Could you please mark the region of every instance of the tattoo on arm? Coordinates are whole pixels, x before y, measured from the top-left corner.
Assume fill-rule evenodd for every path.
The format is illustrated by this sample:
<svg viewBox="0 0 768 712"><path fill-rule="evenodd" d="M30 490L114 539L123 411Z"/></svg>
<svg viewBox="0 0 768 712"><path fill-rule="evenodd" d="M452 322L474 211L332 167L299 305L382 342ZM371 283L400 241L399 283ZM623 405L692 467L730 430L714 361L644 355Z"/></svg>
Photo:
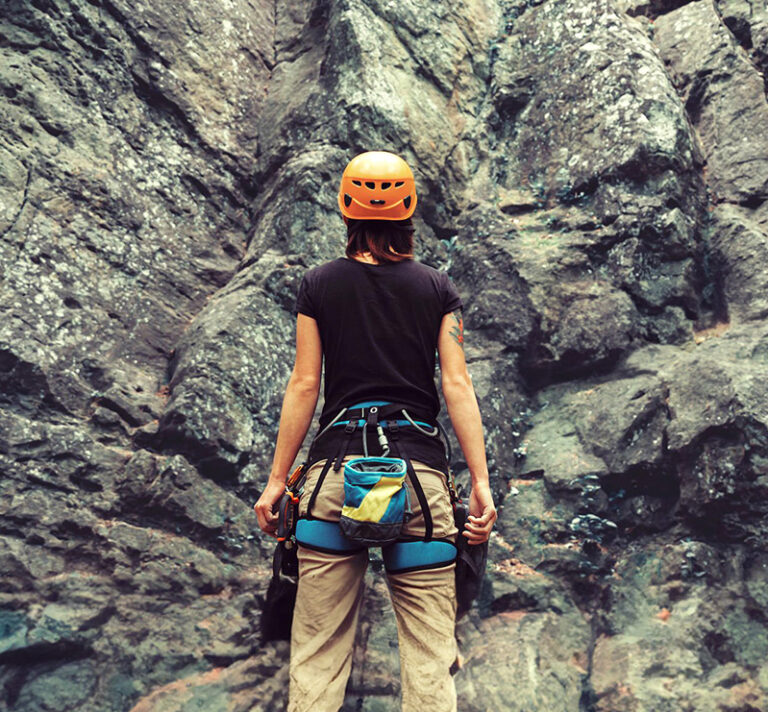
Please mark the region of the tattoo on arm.
<svg viewBox="0 0 768 712"><path fill-rule="evenodd" d="M456 323L452 325L450 334L459 345L463 348L464 341L463 328L463 316L461 310L457 310L451 313Z"/></svg>

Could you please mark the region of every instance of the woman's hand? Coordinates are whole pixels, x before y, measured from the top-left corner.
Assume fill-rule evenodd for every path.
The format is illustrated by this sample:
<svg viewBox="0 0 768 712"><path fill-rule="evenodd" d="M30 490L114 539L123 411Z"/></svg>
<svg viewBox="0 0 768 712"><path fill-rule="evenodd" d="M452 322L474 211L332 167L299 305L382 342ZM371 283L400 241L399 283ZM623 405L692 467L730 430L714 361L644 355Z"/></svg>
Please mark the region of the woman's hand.
<svg viewBox="0 0 768 712"><path fill-rule="evenodd" d="M271 536L276 537L277 533L278 514L273 512L273 507L280 499L285 491L285 484L270 479L264 491L254 506L254 510L257 516L260 529Z"/></svg>
<svg viewBox="0 0 768 712"><path fill-rule="evenodd" d="M489 487L485 485L472 487L469 503L469 516L462 535L466 537L470 545L477 545L488 541L493 525L497 518L497 514Z"/></svg>

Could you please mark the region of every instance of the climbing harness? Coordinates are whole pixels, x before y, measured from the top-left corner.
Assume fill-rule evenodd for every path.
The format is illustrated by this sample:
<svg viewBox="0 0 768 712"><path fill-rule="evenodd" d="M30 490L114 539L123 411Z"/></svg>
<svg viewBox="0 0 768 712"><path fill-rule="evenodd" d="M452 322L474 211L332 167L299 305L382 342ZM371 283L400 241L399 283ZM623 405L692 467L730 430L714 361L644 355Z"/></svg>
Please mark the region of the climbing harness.
<svg viewBox="0 0 768 712"><path fill-rule="evenodd" d="M433 523L426 496L401 438L403 429L412 428L426 437L442 437L448 464L452 454L447 434L439 422L434 425L415 419L402 406L385 401L368 401L344 408L313 437L307 459L287 479L285 492L276 506L278 517L277 535L278 543L273 561L273 577L267 595L262 628L264 640L289 639L291 614L295 600L298 575L297 544L328 553L348 554L364 550L369 546L380 546L386 571L391 574L442 567L456 561L457 620L465 615L480 592L486 568L488 544L470 545L462 534L468 515L468 507L458 495L452 471L448 467L447 482L458 535L456 542L433 537ZM309 500L306 515L298 517L298 506L315 443L331 429L342 427L344 432L336 453L325 461ZM314 517L312 511L319 492L331 468L338 472L343 464L345 468L345 500L340 521L328 521ZM410 480L424 517L425 532L423 537L400 536L402 525L408 520L411 508L404 482L406 477ZM364 457L343 462L356 432L362 432ZM375 430L382 456L370 456L368 434Z"/></svg>
<svg viewBox="0 0 768 712"><path fill-rule="evenodd" d="M306 513L296 523L296 539L299 544L324 551L347 552L356 551L367 546L381 546L386 569L391 573L448 565L455 560L457 548L453 541L433 538L433 522L426 496L400 435L403 428L413 428L427 437L439 437L443 428L413 418L404 406L384 401L368 401L345 408L315 437L313 443L330 428L343 427L344 433L335 456L327 458L309 500ZM312 513L319 492L331 468L339 472L353 437L358 430L362 433L364 457L346 462L344 475L345 501L340 522L325 522L314 517ZM399 537L402 526L407 520L411 508L404 482L406 476L410 480L425 521L425 536L412 540ZM374 430L382 453L380 457L372 457L369 452L368 433ZM453 478L449 474L448 481L452 503L457 499ZM447 456L450 459L450 445L444 436Z"/></svg>

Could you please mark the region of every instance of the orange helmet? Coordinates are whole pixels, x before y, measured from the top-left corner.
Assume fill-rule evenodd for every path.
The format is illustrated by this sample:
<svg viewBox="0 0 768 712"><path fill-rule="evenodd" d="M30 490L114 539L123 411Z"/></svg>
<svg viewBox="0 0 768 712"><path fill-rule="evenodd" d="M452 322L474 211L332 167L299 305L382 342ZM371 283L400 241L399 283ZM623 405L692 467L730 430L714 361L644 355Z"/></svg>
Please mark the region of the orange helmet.
<svg viewBox="0 0 768 712"><path fill-rule="evenodd" d="M411 217L415 209L417 200L413 173L405 161L395 154L385 151L370 151L358 155L349 162L342 176L338 197L338 201L341 212L345 217L355 219L401 220Z"/></svg>

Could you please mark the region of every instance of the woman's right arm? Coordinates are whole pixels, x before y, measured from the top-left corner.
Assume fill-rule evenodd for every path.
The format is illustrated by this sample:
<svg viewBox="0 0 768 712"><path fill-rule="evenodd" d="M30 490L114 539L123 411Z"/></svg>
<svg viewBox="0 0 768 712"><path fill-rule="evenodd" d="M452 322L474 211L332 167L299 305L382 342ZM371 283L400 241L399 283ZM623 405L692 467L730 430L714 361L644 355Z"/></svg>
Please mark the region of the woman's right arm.
<svg viewBox="0 0 768 712"><path fill-rule="evenodd" d="M279 428L271 472L266 486L254 508L261 530L276 537L277 515L271 510L285 491L286 478L310 426L319 394L322 365L322 344L316 320L300 312L297 317L296 338L296 353L294 367L284 395Z"/></svg>
<svg viewBox="0 0 768 712"><path fill-rule="evenodd" d="M466 364L463 346L464 341L462 311L456 310L443 316L438 339L438 352L442 377L442 389L450 419L470 471L472 486L469 507L469 519L464 534L471 544L480 544L487 540L497 516L490 489L481 416L474 389Z"/></svg>

